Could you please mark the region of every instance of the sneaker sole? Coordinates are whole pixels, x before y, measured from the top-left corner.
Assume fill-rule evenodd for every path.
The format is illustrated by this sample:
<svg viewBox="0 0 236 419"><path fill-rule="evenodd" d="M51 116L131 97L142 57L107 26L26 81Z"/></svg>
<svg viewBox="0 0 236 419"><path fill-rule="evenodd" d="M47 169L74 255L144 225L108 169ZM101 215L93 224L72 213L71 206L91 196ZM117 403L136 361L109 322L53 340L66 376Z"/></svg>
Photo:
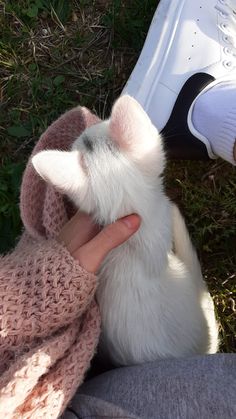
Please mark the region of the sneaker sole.
<svg viewBox="0 0 236 419"><path fill-rule="evenodd" d="M122 94L128 93L136 99L146 109L148 109L153 95L161 79L177 30L183 8L187 0L160 0L159 4L154 15L141 53L138 60L126 85L123 90ZM172 110L172 112L164 127L160 131L166 141L166 149L170 158L185 159L198 159L207 160L216 158L212 151L208 140L197 132L191 124L189 108L193 109L191 106L200 92L205 89L207 85L213 83L213 79L209 74L201 72L202 73L195 73L195 77L191 77L187 79L179 93L182 98L177 99ZM188 109L182 100L183 96L188 105ZM187 93L186 86L191 86L191 90ZM173 144L169 139L172 138Z"/></svg>
<svg viewBox="0 0 236 419"><path fill-rule="evenodd" d="M131 75L129 80L122 93L122 94L126 94L126 88L127 88L132 97L132 91L135 92L135 98L143 104L144 108L148 108L153 92L158 84L165 66L175 35L179 22L179 18L186 0L161 0L158 6L151 23L150 28L141 53L133 71L135 78ZM144 77L147 71L148 71L148 77Z"/></svg>

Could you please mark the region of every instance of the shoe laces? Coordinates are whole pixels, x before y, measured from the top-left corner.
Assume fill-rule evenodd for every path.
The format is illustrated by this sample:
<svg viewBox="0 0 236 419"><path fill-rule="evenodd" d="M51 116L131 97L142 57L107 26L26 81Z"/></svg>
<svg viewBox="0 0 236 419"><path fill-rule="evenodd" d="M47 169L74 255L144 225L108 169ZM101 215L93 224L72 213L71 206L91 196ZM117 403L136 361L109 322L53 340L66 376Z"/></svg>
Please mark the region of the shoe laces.
<svg viewBox="0 0 236 419"><path fill-rule="evenodd" d="M222 19L218 26L223 35L223 40L228 46L223 51L229 56L231 56L236 62L236 0L218 0L218 4L214 5L219 14ZM233 63L230 61L225 62L227 67L231 67Z"/></svg>

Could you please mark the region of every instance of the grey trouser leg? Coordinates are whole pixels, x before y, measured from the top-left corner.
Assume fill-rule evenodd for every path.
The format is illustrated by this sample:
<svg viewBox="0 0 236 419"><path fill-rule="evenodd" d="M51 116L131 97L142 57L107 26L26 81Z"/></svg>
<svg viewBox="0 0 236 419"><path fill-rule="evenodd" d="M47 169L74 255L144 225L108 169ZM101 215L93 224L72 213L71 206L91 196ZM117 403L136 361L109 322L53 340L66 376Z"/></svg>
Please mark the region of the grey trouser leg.
<svg viewBox="0 0 236 419"><path fill-rule="evenodd" d="M64 414L63 419L82 419L125 418L160 419L236 419L236 354L218 354L216 355L201 356L182 359L169 359L138 366L120 368L112 370L87 381L82 385L72 401L71 405Z"/></svg>

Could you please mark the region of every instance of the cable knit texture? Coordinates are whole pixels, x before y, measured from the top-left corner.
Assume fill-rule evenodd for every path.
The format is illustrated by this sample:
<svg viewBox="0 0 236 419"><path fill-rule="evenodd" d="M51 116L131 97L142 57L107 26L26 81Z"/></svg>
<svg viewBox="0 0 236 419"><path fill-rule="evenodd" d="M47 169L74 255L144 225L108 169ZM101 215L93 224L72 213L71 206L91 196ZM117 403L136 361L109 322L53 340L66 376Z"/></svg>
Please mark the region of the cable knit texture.
<svg viewBox="0 0 236 419"><path fill-rule="evenodd" d="M20 208L25 230L18 244L13 252L0 258L0 418L11 419L47 419L59 417L83 380L97 346L100 330L100 314L94 298L97 284L97 278L80 267L78 262L74 260L65 247L56 241L57 235L62 227L75 211L62 195L44 182L36 173L30 160L24 174L22 183ZM33 154L45 149L53 149L68 150L73 142L87 126L98 122L98 118L85 108L78 107L67 112L51 125L42 136L34 149Z"/></svg>

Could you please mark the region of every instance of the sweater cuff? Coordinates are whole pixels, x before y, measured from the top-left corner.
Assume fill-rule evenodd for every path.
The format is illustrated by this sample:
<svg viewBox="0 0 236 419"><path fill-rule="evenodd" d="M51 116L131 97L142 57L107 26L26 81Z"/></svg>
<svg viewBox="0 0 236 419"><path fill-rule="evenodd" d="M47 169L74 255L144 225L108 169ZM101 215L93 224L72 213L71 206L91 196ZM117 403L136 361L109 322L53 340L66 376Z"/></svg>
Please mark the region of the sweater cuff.
<svg viewBox="0 0 236 419"><path fill-rule="evenodd" d="M98 281L96 276L82 268L65 247L54 239L48 239L32 240L29 235L24 237L19 243L16 250L1 259L0 268L0 278L2 286L2 291L0 301L0 324L2 332L5 336L4 340L6 347L11 346L20 347L30 342L36 338L43 338L68 325L85 313L94 297ZM4 317L1 308L4 308Z"/></svg>

